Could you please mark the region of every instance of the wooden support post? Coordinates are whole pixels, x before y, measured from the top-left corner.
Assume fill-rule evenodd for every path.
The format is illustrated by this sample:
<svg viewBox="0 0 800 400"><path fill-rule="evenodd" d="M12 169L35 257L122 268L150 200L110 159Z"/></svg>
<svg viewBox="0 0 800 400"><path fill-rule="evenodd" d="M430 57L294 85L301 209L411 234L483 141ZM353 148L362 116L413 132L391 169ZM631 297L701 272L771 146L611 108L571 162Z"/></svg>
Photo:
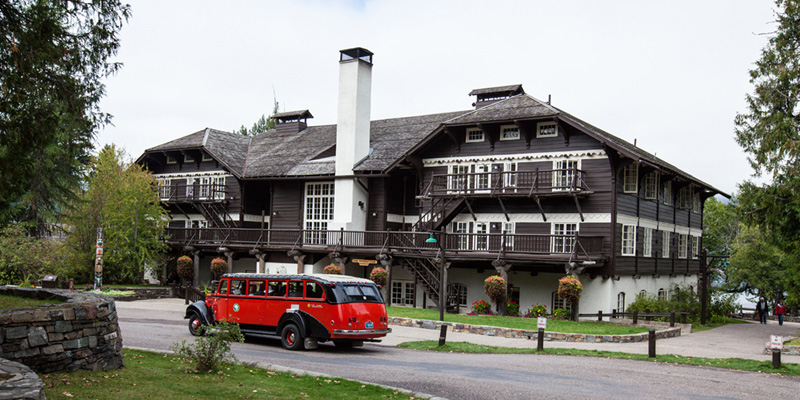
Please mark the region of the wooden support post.
<svg viewBox="0 0 800 400"><path fill-rule="evenodd" d="M685 313L681 313L681 322L682 324L686 324L687 316L687 314Z"/></svg>
<svg viewBox="0 0 800 400"><path fill-rule="evenodd" d="M648 340L649 344L648 349L648 355L651 359L656 357L656 335L654 327L649 329Z"/></svg>
<svg viewBox="0 0 800 400"><path fill-rule="evenodd" d="M670 327L674 327L675 325L675 314L676 313L672 312L670 314Z"/></svg>
<svg viewBox="0 0 800 400"><path fill-rule="evenodd" d="M634 325L638 324L638 311L634 311L633 314L633 320L632 324Z"/></svg>
<svg viewBox="0 0 800 400"><path fill-rule="evenodd" d="M650 313L652 312L648 309L646 310L645 311L646 315L645 316L645 321L649 322L650 320L651 322L651 318Z"/></svg>
<svg viewBox="0 0 800 400"><path fill-rule="evenodd" d="M776 369L782 368L781 367L781 350L779 349L772 349L772 367Z"/></svg>
<svg viewBox="0 0 800 400"><path fill-rule="evenodd" d="M602 322L603 320L603 312L604 311L600 310L598 312L598 322Z"/></svg>
<svg viewBox="0 0 800 400"><path fill-rule="evenodd" d="M442 324L441 326L439 339L438 346L444 346L446 343L447 328L447 324Z"/></svg>
<svg viewBox="0 0 800 400"><path fill-rule="evenodd" d="M537 342L537 351L543 351L544 331L543 327L538 329Z"/></svg>

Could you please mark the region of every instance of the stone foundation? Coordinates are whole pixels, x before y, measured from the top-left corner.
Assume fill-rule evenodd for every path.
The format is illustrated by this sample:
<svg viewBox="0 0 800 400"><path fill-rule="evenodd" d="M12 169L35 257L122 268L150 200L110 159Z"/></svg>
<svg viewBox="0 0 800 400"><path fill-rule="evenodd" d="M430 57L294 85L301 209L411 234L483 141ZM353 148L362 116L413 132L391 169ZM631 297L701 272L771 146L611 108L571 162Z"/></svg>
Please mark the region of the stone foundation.
<svg viewBox="0 0 800 400"><path fill-rule="evenodd" d="M0 357L24 364L39 373L80 370L89 370L94 371L115 369L124 367L122 352L122 341L114 301L110 297L84 292L59 289L25 288L9 286L0 286L0 294L41 299L54 299L64 302L60 304L47 304L37 307L0 310Z"/></svg>
<svg viewBox="0 0 800 400"><path fill-rule="evenodd" d="M22 364L4 359L0 359L0 400L44 400L46 399L42 380L29 368Z"/></svg>
<svg viewBox="0 0 800 400"><path fill-rule="evenodd" d="M640 342L648 340L648 333L621 335L598 335L552 332L545 331L544 341L551 341L599 343L608 342L619 343ZM444 322L448 331L511 338L517 338L538 339L538 331L465 324ZM442 321L418 320L396 317L389 317L389 325L395 325L441 330ZM681 335L681 327L660 329L656 334L656 339L664 339Z"/></svg>

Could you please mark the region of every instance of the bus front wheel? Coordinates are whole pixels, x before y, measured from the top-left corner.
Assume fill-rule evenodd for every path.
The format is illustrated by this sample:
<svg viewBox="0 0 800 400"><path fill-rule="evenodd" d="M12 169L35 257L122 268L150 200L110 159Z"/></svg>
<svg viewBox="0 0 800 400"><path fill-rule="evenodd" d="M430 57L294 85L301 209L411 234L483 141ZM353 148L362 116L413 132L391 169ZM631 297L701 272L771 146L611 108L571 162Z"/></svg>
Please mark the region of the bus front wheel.
<svg viewBox="0 0 800 400"><path fill-rule="evenodd" d="M287 324L283 329L281 335L281 340L283 347L289 350L299 350L303 348L303 338L298 327L294 324Z"/></svg>

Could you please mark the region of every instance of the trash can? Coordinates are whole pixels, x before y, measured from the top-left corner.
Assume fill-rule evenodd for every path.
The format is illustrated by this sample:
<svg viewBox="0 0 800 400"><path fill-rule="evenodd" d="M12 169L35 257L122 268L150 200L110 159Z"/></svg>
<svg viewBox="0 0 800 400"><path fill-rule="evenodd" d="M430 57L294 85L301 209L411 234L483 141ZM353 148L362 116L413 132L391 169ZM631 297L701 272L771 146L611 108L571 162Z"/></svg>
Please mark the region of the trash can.
<svg viewBox="0 0 800 400"><path fill-rule="evenodd" d="M42 287L45 288L57 288L57 276L55 275L46 275L42 280Z"/></svg>

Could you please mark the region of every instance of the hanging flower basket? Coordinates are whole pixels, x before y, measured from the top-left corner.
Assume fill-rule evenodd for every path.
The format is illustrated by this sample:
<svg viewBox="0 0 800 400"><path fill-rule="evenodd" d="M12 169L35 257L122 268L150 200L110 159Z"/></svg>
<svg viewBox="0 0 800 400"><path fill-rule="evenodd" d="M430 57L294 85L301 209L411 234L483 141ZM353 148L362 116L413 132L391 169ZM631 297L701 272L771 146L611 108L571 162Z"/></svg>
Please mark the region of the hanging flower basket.
<svg viewBox="0 0 800 400"><path fill-rule="evenodd" d="M485 293L490 299L493 303L498 304L502 303L506 298L506 294L505 281L502 277L494 275L487 278L484 283L484 287Z"/></svg>
<svg viewBox="0 0 800 400"><path fill-rule="evenodd" d="M376 267L371 271L370 275L370 279L376 284L382 286L386 285L388 278L387 272L384 268L380 267Z"/></svg>
<svg viewBox="0 0 800 400"><path fill-rule="evenodd" d="M177 259L177 267L176 269L179 277L185 281L188 281L192 279L194 275L194 263L191 257L186 256L182 256Z"/></svg>
<svg viewBox="0 0 800 400"><path fill-rule="evenodd" d="M323 273L328 274L338 275L342 275L342 271L341 268L333 264L330 264L323 269Z"/></svg>
<svg viewBox="0 0 800 400"><path fill-rule="evenodd" d="M582 285L578 279L572 275L567 275L559 280L558 295L561 299L572 302L577 302L580 298L582 291Z"/></svg>
<svg viewBox="0 0 800 400"><path fill-rule="evenodd" d="M220 258L214 258L211 263L211 272L214 276L215 279L217 279L223 274L227 272L228 268L228 264L224 259Z"/></svg>

